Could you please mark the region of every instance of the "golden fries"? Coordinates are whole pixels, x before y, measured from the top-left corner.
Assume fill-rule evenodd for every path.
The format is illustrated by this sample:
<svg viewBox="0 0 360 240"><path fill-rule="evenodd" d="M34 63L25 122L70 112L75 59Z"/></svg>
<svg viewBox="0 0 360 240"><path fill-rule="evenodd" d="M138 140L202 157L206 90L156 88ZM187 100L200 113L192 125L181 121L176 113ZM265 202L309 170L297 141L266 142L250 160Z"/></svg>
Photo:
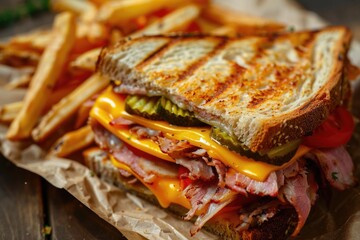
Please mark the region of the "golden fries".
<svg viewBox="0 0 360 240"><path fill-rule="evenodd" d="M77 130L70 132L67 133L56 141L54 145L51 147L49 155L54 155L59 157L63 157L67 156L72 153L82 149L88 146L93 143L94 139L94 135L90 127L90 126L87 125Z"/></svg>
<svg viewBox="0 0 360 240"><path fill-rule="evenodd" d="M86 52L79 56L73 61L71 62L70 67L75 70L82 70L95 71L95 67L97 59L100 54L101 50L101 48L97 48Z"/></svg>
<svg viewBox="0 0 360 240"><path fill-rule="evenodd" d="M18 101L20 102L9 103L11 104L6 104L2 106L0 106L0 122L8 123L14 120L17 115L21 109L23 104L22 101Z"/></svg>
<svg viewBox="0 0 360 240"><path fill-rule="evenodd" d="M99 74L95 74L88 79L66 97L52 107L50 111L42 118L38 126L32 131L32 136L35 141L41 141L49 135L62 123L78 109L80 105L96 93L97 93L106 87L110 82L106 79L102 78Z"/></svg>
<svg viewBox="0 0 360 240"><path fill-rule="evenodd" d="M225 36L233 37L237 35L237 29L233 26L229 25L225 25L220 27L218 27L209 32L214 35Z"/></svg>
<svg viewBox="0 0 360 240"><path fill-rule="evenodd" d="M81 0L53 0L52 3L52 8L56 11L69 11L80 16L80 20L87 21L93 21L95 18L97 13L97 9L95 5L90 2Z"/></svg>
<svg viewBox="0 0 360 240"><path fill-rule="evenodd" d="M94 101L89 100L85 102L79 107L77 114L75 124L75 128L78 128L82 126L88 120L90 111L94 102Z"/></svg>
<svg viewBox="0 0 360 240"><path fill-rule="evenodd" d="M240 14L239 12L235 12L212 4L206 8L202 12L202 17L209 20L222 25L230 25L236 27L238 31L242 34L264 33L275 32L283 31L285 29L285 25L280 23L258 17L253 16L246 14Z"/></svg>
<svg viewBox="0 0 360 240"><path fill-rule="evenodd" d="M29 84L31 80L32 76L31 74L27 74L20 76L16 78L10 82L3 87L9 90L10 90L18 88L23 88L28 87Z"/></svg>
<svg viewBox="0 0 360 240"><path fill-rule="evenodd" d="M147 27L130 35L130 37L138 37L142 35L147 35L160 34L177 31L183 29L200 14L200 8L195 5L190 5L179 9L167 15L162 19L154 22Z"/></svg>
<svg viewBox="0 0 360 240"><path fill-rule="evenodd" d="M48 45L52 38L52 31L46 30L38 30L40 31L35 31L25 34L19 35L14 37L10 40L8 45L14 48L21 49L28 49L40 51L43 51L47 45Z"/></svg>
<svg viewBox="0 0 360 240"><path fill-rule="evenodd" d="M40 59L40 54L39 52L28 49L22 49L16 48L12 46L8 46L0 50L0 64L2 64L15 67L36 66L38 63Z"/></svg>
<svg viewBox="0 0 360 240"><path fill-rule="evenodd" d="M28 91L25 97L23 106L20 112L11 124L7 134L7 138L13 140L18 140L30 137L31 132L43 110L48 97L54 84L59 76L74 42L75 24L75 17L70 13L61 13L56 17L53 28L54 34L54 39L46 48L42 56L36 71L33 77Z"/></svg>
<svg viewBox="0 0 360 240"><path fill-rule="evenodd" d="M113 25L118 25L139 16L148 14L156 10L164 8L169 8L177 6L183 3L183 0L171 0L173 1L165 0L123 0L119 1L111 1L107 2L100 7L98 14L98 19L103 22Z"/></svg>

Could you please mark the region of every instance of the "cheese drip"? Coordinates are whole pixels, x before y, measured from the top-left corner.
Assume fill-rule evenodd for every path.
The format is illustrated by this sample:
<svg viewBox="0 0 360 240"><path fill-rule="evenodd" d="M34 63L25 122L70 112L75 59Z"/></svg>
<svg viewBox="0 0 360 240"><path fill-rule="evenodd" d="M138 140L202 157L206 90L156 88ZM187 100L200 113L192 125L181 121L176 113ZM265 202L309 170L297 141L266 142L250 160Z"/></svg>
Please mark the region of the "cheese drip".
<svg viewBox="0 0 360 240"><path fill-rule="evenodd" d="M211 127L185 127L175 126L163 121L156 121L143 118L139 116L128 114L125 110L125 96L114 93L111 88L109 88L98 97L90 113L90 117L96 120L108 130L125 142L138 149L165 160L175 162L175 160L162 152L157 144L151 140L147 139L138 139L130 133L127 127L120 128L109 124L112 120L121 117L130 120L140 125L163 132L167 137L179 140L186 140L193 145L207 150L207 152L211 158L221 160L224 164L238 172L258 181L265 181L271 172L285 168L294 162L310 150L308 147L301 145L290 161L280 166L273 165L242 156L224 147L212 140L210 136Z"/></svg>
<svg viewBox="0 0 360 240"><path fill-rule="evenodd" d="M110 154L111 163L116 167L127 171L134 175L137 179L143 183L156 197L159 203L163 208L167 208L172 203L178 204L188 209L192 208L189 201L183 194L180 186L180 182L178 178L173 178L169 177L165 178L161 177L156 177L151 185L145 182L128 166L118 161L112 156Z"/></svg>

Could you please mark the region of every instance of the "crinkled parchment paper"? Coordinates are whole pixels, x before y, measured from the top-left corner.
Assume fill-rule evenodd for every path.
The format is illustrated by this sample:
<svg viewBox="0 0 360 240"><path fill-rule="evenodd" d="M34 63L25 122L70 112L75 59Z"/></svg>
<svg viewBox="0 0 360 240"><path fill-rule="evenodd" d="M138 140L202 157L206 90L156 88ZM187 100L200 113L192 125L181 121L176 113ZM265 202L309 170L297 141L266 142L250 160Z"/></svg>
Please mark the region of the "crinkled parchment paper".
<svg viewBox="0 0 360 240"><path fill-rule="evenodd" d="M0 149L3 155L20 167L40 175L56 187L64 188L80 201L117 228L129 239L186 239L190 238L189 233L191 223L183 221L148 203L124 192L101 181L89 170L78 162L71 160L45 156L43 152L38 146L28 143L14 143L4 140L5 127L0 127ZM341 192L333 190L321 190L319 199L314 207L306 224L298 238L303 239L360 239L360 190L360 186ZM326 23L314 14L300 9L294 2L283 0L261 1L253 1L239 0L223 1L217 0L219 4L244 12L277 20L296 27L296 29L323 27ZM358 125L356 132L348 147L359 170L360 168L360 128ZM9 92L0 88L0 104L15 101L22 98L23 92ZM353 113L360 118L360 81L353 82L354 92ZM350 58L355 65L360 66L360 49L359 44L353 43L350 53ZM215 239L217 238L203 230L192 239ZM11 74L6 75L0 68L0 78L11 78ZM356 174L359 179L360 174L358 170Z"/></svg>

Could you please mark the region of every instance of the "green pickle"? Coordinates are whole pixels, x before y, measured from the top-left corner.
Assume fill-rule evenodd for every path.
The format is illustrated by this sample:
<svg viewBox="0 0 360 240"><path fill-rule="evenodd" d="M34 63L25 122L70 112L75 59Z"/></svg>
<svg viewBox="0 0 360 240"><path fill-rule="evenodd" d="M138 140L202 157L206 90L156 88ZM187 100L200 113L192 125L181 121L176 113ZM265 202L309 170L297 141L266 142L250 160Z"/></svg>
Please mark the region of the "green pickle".
<svg viewBox="0 0 360 240"><path fill-rule="evenodd" d="M159 98L157 97L153 97L134 95L128 95L125 101L125 108L126 112L143 117L148 119L155 120L160 120L162 119L158 113L157 114L157 110L159 102Z"/></svg>
<svg viewBox="0 0 360 240"><path fill-rule="evenodd" d="M243 156L249 157L259 161L267 162L271 164L277 165L281 165L286 162L290 160L295 154L299 146L301 141L297 140L291 141L285 144L271 149L267 153L257 152L253 152L249 149L243 145L236 139L220 129L216 127L212 128L211 136L215 141L221 144L227 146L231 150L236 152Z"/></svg>
<svg viewBox="0 0 360 240"><path fill-rule="evenodd" d="M195 117L195 115L191 112L187 110L181 108L169 100L164 97L161 97L158 105L157 112L163 119L167 121L171 124L179 126L204 126L205 124Z"/></svg>
<svg viewBox="0 0 360 240"><path fill-rule="evenodd" d="M125 108L126 112L143 117L148 119L155 120L164 120L174 125L181 126L202 126L206 124L196 118L192 112L186 110L179 107L164 97L154 97L135 95L128 95L125 101Z"/></svg>

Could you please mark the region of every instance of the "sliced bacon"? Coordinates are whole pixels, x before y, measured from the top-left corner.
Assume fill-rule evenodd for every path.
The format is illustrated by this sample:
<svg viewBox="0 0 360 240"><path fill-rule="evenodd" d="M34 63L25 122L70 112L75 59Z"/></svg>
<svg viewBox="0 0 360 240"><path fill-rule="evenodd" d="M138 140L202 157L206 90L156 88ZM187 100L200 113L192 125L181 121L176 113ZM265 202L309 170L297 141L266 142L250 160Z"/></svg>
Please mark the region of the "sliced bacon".
<svg viewBox="0 0 360 240"><path fill-rule="evenodd" d="M341 147L326 149L315 149L310 152L315 155L317 163L320 167L322 172L327 180L330 184L330 185L339 190L343 190L349 187L354 185L355 182L353 174L354 170L354 166L351 157L347 151L344 146L339 146Z"/></svg>
<svg viewBox="0 0 360 240"><path fill-rule="evenodd" d="M232 189L239 192L245 194L250 193L261 196L267 195L272 196L277 196L279 187L277 180L277 176L275 172L272 172L266 180L266 181L262 182L254 180L240 173L236 172L232 169L229 169L226 174L225 181L227 186Z"/></svg>
<svg viewBox="0 0 360 240"><path fill-rule="evenodd" d="M127 126L135 124L133 121L126 119L122 117L119 117L114 119L108 123L112 126L116 127L120 127Z"/></svg>
<svg viewBox="0 0 360 240"><path fill-rule="evenodd" d="M225 188L217 188L217 190L215 194L212 198L209 204L207 211L199 216L198 217L195 223L192 227L190 231L191 236L193 236L201 229L203 225L230 203L236 199L237 193L229 189Z"/></svg>
<svg viewBox="0 0 360 240"><path fill-rule="evenodd" d="M173 177L177 176L177 167L173 164L162 161L160 161L155 164L152 160L146 159L135 154L120 140L114 135L98 124L91 124L95 134L95 140L99 145L102 149L108 149L116 160L128 166L145 182L151 184L157 176L168 177Z"/></svg>
<svg viewBox="0 0 360 240"><path fill-rule="evenodd" d="M191 205L191 209L190 210L186 215L184 219L189 220L195 215L196 211L203 209L210 201L216 192L217 187L215 183L211 185L201 181L196 181L187 186L184 190L186 198L189 199Z"/></svg>
<svg viewBox="0 0 360 240"><path fill-rule="evenodd" d="M226 166L220 161L215 159L213 159L212 163L213 163L215 168L218 175L218 186L221 187L225 187L226 185L225 178L227 170Z"/></svg>
<svg viewBox="0 0 360 240"><path fill-rule="evenodd" d="M138 125L130 128L130 132L136 135L140 139L147 139L156 137L160 135L160 131L155 130Z"/></svg>
<svg viewBox="0 0 360 240"><path fill-rule="evenodd" d="M317 188L313 188L309 186L308 179L304 170L301 173L293 177L287 179L285 184L280 190L280 195L282 195L286 198L289 203L293 205L298 215L298 223L292 235L292 236L296 236L300 231L304 224L309 214L311 207L312 200L311 197L317 194L311 191L317 190Z"/></svg>
<svg viewBox="0 0 360 240"><path fill-rule="evenodd" d="M212 180L216 178L216 176L212 170L213 169L204 162L205 161L197 160L193 160L182 158L176 158L176 163L183 166L189 170L189 174L188 177L193 180L202 179L200 180L208 181Z"/></svg>
<svg viewBox="0 0 360 240"><path fill-rule="evenodd" d="M144 169L139 165L140 161L145 160L140 157L137 156L124 145L122 148L112 153L113 157L120 162L127 165L131 167L131 169L147 183L151 183L155 180L156 176L156 174L147 172L146 169Z"/></svg>
<svg viewBox="0 0 360 240"><path fill-rule="evenodd" d="M95 142L99 145L101 149L105 150L114 151L117 149L119 149L123 146L123 142L118 138L114 135L108 131L98 123L93 120L92 120L91 124L92 130L93 128L95 138Z"/></svg>
<svg viewBox="0 0 360 240"><path fill-rule="evenodd" d="M267 203L260 203L256 202L252 205L251 205L246 208L240 210L240 214L239 218L241 223L237 226L236 230L238 231L242 231L246 230L251 226L255 225L259 225L266 221L267 221L275 215L278 210L279 206L281 202L275 199Z"/></svg>
<svg viewBox="0 0 360 240"><path fill-rule="evenodd" d="M158 137L157 140L159 144L161 151L169 155L170 156L175 159L177 158L181 158L186 156L186 153L190 153L196 150L197 148L189 143L189 142L185 140L181 140L171 139L164 137Z"/></svg>

